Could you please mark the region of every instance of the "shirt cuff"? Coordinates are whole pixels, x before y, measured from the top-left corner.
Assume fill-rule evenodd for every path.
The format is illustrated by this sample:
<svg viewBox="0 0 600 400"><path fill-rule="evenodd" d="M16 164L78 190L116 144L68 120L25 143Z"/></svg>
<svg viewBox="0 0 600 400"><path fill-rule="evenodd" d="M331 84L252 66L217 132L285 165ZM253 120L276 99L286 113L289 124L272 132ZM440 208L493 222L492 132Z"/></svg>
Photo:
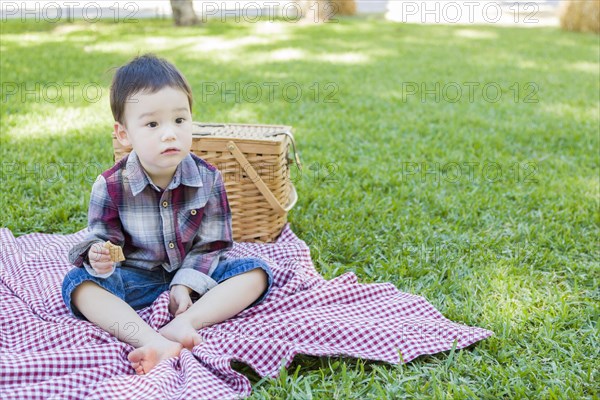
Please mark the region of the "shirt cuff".
<svg viewBox="0 0 600 400"><path fill-rule="evenodd" d="M183 285L190 288L201 296L211 289L217 286L217 282L205 274L196 270L188 268L183 269L179 269L175 274L170 284L170 288L174 285Z"/></svg>
<svg viewBox="0 0 600 400"><path fill-rule="evenodd" d="M83 266L90 275L100 278L105 279L112 275L114 272L116 268L116 262L115 264L110 272L102 274L97 273L88 263L87 261L83 261Z"/></svg>
<svg viewBox="0 0 600 400"><path fill-rule="evenodd" d="M103 240L94 239L90 239L82 242L78 244L73 246L70 250L68 254L69 262L77 267L81 267L84 263L88 262L87 258L87 254L92 246L96 243L103 243Z"/></svg>

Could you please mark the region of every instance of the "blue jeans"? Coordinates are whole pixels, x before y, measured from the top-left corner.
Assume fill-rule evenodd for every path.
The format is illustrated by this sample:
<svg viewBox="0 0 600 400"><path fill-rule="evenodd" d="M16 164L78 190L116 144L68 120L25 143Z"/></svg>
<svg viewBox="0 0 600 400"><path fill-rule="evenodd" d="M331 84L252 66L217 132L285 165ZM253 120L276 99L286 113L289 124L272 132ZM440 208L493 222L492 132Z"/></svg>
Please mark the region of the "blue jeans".
<svg viewBox="0 0 600 400"><path fill-rule="evenodd" d="M72 293L83 281L92 281L123 300L136 310L151 305L162 292L169 290L170 283L176 271L168 272L162 268L151 271L135 268L122 266L115 269L114 273L107 278L100 278L92 276L83 268L74 268L69 271L63 280L62 289L62 297L70 312L77 318L87 320L71 302ZM261 302L271 290L273 279L272 271L264 261L254 258L243 258L239 259L227 259L221 260L210 277L218 283L257 268L263 269L269 278L267 288L259 298L246 308L253 307Z"/></svg>

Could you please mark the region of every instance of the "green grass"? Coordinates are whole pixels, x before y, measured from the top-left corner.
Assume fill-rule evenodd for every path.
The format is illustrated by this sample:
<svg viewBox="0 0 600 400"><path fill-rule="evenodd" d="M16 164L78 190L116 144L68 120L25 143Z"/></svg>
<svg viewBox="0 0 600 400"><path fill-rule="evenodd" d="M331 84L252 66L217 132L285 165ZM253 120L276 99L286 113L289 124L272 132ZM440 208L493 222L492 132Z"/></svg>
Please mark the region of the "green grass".
<svg viewBox="0 0 600 400"><path fill-rule="evenodd" d="M327 279L353 270L362 282L393 282L400 290L422 295L452 320L493 330L496 335L466 350L421 357L404 366L341 357L323 358L299 356L279 379L260 379L247 365L235 365L253 381L253 398L532 398L598 398L598 371L599 261L599 36L563 32L553 28L519 28L404 25L368 18L349 18L320 26L210 22L201 28L173 29L170 21L142 20L137 24L81 24L3 23L1 44L2 98L1 106L2 202L1 225L20 235L32 232L72 233L85 227L90 186L98 173L112 165L111 116L107 97L112 68L122 64L139 52L153 51L177 64L194 87L196 120L283 124L293 125L306 169L295 180L300 199L290 216L294 231L310 245L316 266ZM266 90L265 81L301 85L302 97L295 103L286 100L279 88L270 102L266 92L254 103L253 81ZM234 96L206 95L206 82L225 83L228 89L248 89L237 103ZM406 95L413 83L448 89L438 102L433 95ZM481 86L497 83L503 96L495 103L485 100ZM92 90L85 99L80 88L89 82L103 90L98 102ZM480 83L470 102L467 81ZM67 82L80 83L69 100ZM25 95L23 88L35 90L38 82L40 95ZM62 98L52 102L56 85L63 91ZM453 103L457 86L464 90L461 100ZM11 84L26 85L10 96ZM492 84L487 97L496 97ZM328 94L338 102L324 102Z"/></svg>

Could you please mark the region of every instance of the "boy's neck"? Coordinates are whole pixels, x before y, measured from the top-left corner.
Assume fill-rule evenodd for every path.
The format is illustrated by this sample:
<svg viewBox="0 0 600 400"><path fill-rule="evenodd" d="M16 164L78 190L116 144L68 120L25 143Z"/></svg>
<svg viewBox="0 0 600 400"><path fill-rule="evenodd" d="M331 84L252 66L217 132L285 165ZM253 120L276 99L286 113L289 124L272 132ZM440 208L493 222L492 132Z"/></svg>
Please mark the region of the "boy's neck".
<svg viewBox="0 0 600 400"><path fill-rule="evenodd" d="M153 183L158 187L162 189L166 189L170 182L172 181L174 174L175 170L170 173L165 175L157 176L151 176L149 173L148 175L152 180Z"/></svg>
<svg viewBox="0 0 600 400"><path fill-rule="evenodd" d="M171 181L172 177L171 179L166 180L155 180L153 179L154 184L158 187L163 190L165 190Z"/></svg>
<svg viewBox="0 0 600 400"><path fill-rule="evenodd" d="M142 167L153 184L158 187L162 189L166 189L173 178L176 171L177 167L176 167L171 170L162 170L159 174L150 172L146 168Z"/></svg>

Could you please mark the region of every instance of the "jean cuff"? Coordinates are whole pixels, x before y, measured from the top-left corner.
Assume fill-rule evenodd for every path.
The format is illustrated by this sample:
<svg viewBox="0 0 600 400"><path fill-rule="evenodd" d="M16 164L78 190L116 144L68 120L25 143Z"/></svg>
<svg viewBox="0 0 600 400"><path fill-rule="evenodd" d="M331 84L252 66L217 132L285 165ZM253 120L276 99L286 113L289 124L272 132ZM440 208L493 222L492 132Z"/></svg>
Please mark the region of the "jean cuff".
<svg viewBox="0 0 600 400"><path fill-rule="evenodd" d="M217 282L207 275L198 271L193 269L186 268L177 270L170 284L170 288L174 285L183 285L188 287L200 295L203 295L211 289L217 286Z"/></svg>

